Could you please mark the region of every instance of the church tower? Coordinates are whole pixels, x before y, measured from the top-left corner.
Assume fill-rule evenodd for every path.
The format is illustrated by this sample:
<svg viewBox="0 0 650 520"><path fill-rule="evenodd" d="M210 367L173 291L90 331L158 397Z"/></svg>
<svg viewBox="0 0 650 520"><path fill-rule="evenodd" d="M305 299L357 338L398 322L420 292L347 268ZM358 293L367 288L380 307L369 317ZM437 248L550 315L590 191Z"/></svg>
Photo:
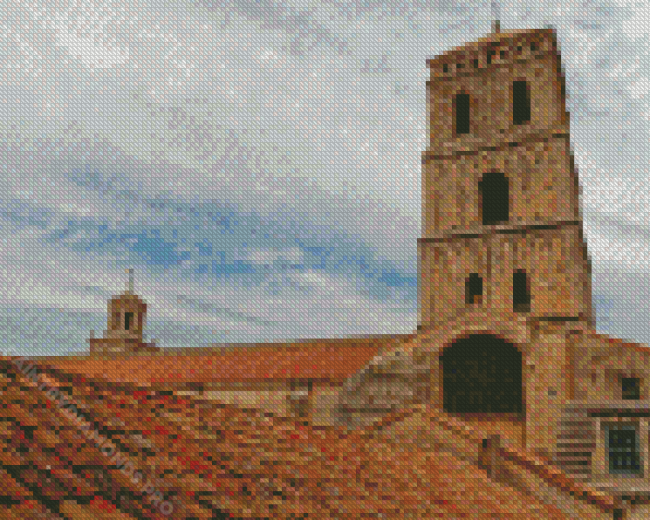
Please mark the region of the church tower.
<svg viewBox="0 0 650 520"><path fill-rule="evenodd" d="M418 242L419 268L419 329L434 333L480 323L485 329L496 332L529 328L531 323L576 321L588 328L593 326L590 263L583 234L579 205L579 186L570 145L569 117L565 108L565 86L555 32L551 29L516 31L501 34L497 23L491 35L427 61L432 75L427 84L427 108L430 119L428 147L423 155L423 233Z"/></svg>
<svg viewBox="0 0 650 520"><path fill-rule="evenodd" d="M115 353L159 350L152 345L143 343L143 330L145 325L147 306L133 291L133 270L129 269L129 282L125 293L110 300L108 304L108 318L107 329L104 334L104 338L90 338L90 353Z"/></svg>
<svg viewBox="0 0 650 520"><path fill-rule="evenodd" d="M111 300L108 305L108 326L105 337L110 338L118 338L138 343L142 343L142 333L145 323L147 306L133 291L133 270L129 269L129 283L124 294Z"/></svg>

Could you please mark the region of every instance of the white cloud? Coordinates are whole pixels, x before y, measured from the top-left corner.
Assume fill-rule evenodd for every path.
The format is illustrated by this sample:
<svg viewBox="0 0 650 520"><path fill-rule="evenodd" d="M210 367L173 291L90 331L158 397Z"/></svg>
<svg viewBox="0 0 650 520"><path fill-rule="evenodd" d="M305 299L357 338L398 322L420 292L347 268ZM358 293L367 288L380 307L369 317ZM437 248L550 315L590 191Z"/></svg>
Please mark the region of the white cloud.
<svg viewBox="0 0 650 520"><path fill-rule="evenodd" d="M607 270L613 268L627 272L638 272L645 273L650 272L650 241L641 239L619 238L607 236L600 232L593 230L587 234L588 240L588 247L592 258L596 261L599 268Z"/></svg>
<svg viewBox="0 0 650 520"><path fill-rule="evenodd" d="M246 260L251 263L258 265L272 266L276 261L283 261L291 265L299 265L303 260L304 256L302 251L298 248L294 248L289 250L274 251L266 250L257 250L250 254Z"/></svg>
<svg viewBox="0 0 650 520"><path fill-rule="evenodd" d="M650 91L650 79L646 77L632 83L631 82L630 89L631 95L634 99L638 99L643 97L647 97Z"/></svg>
<svg viewBox="0 0 650 520"><path fill-rule="evenodd" d="M633 8L634 15L631 19L623 20L622 23L622 29L624 34L634 40L642 38L647 38L650 33L649 20L650 22L650 4L644 0L640 2L636 2L634 6L629 6Z"/></svg>
<svg viewBox="0 0 650 520"><path fill-rule="evenodd" d="M56 34L56 38L59 44L66 47L70 56L79 60L91 68L98 68L103 69L112 68L127 62L129 58L128 48L115 47L105 44L95 43L94 38L98 35L102 35L105 27L106 23L99 23L92 21L92 28L89 34L82 36L77 35L78 28L74 26L70 29L61 24L57 29Z"/></svg>
<svg viewBox="0 0 650 520"><path fill-rule="evenodd" d="M610 171L597 167L592 161L579 171L588 175L587 182L585 182L585 176L581 176L581 183L583 187L583 194L582 198L584 213L588 214L594 210L608 215L622 223L626 222L630 225L637 225L650 229L650 195L647 189L647 181L642 177L638 180L626 176L620 168Z"/></svg>

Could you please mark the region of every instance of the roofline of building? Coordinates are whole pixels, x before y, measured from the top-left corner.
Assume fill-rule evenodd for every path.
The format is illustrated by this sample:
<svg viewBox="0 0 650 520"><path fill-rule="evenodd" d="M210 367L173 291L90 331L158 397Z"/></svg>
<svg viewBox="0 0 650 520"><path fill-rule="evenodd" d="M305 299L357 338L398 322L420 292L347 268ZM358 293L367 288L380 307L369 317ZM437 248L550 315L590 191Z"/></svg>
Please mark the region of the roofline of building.
<svg viewBox="0 0 650 520"><path fill-rule="evenodd" d="M536 29L512 30L506 32L490 33L484 37L478 39L445 51L433 58L426 59L426 63L428 68L434 67L444 63L449 63L460 57L466 56L469 53L485 50L487 48L505 44L510 45L515 43L532 39L547 39L556 44L556 33L554 29L550 28Z"/></svg>
<svg viewBox="0 0 650 520"><path fill-rule="evenodd" d="M618 338L616 338L606 334L602 334L595 331L590 331L581 334L587 337L600 340L605 340L612 345L619 346L632 349L642 354L650 356L650 349L648 344L642 343L631 342Z"/></svg>

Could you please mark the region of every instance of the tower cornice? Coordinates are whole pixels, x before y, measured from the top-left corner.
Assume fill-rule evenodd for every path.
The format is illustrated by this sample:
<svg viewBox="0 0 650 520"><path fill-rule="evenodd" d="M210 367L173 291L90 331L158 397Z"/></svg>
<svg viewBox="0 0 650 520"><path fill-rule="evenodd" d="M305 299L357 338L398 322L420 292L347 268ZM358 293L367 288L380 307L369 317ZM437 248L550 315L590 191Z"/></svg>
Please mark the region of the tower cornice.
<svg viewBox="0 0 650 520"><path fill-rule="evenodd" d="M569 125L565 123L550 128L527 132L519 134L510 135L505 138L502 136L497 136L488 141L483 139L476 139L474 143L470 142L466 138L461 142L457 143L451 142L443 143L443 148L431 149L425 150L422 154L422 164L427 164L428 162L443 159L448 159L456 157L477 155L482 153L497 152L516 147L523 146L532 143L547 142L551 139L566 139L570 141L570 134Z"/></svg>
<svg viewBox="0 0 650 520"><path fill-rule="evenodd" d="M525 30L517 30L490 34L473 42L452 49L444 52L438 56L427 60L427 67L432 70L432 77L438 78L453 77L466 72L472 72L479 68L497 67L501 65L506 65L517 60L525 60L545 55L557 49L555 30L548 28L543 29ZM488 52L494 53L488 60Z"/></svg>
<svg viewBox="0 0 650 520"><path fill-rule="evenodd" d="M477 226L473 229L465 229L461 231L453 231L436 234L426 237L421 237L417 239L417 243L432 243L443 242L455 239L463 239L488 237L497 234L520 234L533 233L538 231L553 230L574 226L582 227L582 221L578 220L563 220L555 222L548 222L541 224L500 225L488 226Z"/></svg>

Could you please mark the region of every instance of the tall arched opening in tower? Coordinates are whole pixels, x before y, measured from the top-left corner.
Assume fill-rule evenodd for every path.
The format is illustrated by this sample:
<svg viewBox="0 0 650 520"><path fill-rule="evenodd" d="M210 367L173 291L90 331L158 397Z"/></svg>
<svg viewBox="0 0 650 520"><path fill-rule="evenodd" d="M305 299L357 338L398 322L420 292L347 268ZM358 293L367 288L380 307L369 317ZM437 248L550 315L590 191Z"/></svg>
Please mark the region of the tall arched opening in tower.
<svg viewBox="0 0 650 520"><path fill-rule="evenodd" d="M522 414L525 408L522 375L522 353L513 345L498 337L487 334L475 334L458 340L446 347L441 355L440 360L442 374L443 410L448 413L459 414L471 413L512 414Z"/></svg>
<svg viewBox="0 0 650 520"><path fill-rule="evenodd" d="M483 177L479 182L479 201L483 226L484 225L507 224L509 220L510 207L509 196L509 185L507 177L501 172L486 172Z"/></svg>

